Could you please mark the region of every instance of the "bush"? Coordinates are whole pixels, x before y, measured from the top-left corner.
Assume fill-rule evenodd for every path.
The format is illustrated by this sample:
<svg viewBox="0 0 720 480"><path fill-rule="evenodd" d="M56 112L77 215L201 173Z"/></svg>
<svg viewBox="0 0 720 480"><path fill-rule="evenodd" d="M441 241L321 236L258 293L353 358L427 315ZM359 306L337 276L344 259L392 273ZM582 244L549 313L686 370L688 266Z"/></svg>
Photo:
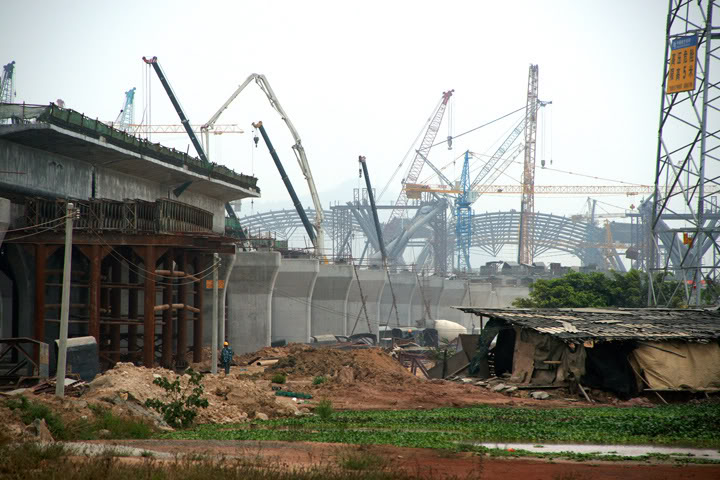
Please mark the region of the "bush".
<svg viewBox="0 0 720 480"><path fill-rule="evenodd" d="M185 428L191 425L196 417L198 408L207 408L209 404L207 399L203 398L204 388L201 382L204 375L189 368L184 372L190 376L187 387L182 389L179 376L172 383L165 377L156 378L153 383L161 387L165 390L170 401L166 402L158 399L150 399L146 400L145 405L156 410L163 415L164 420L171 426L176 428L181 427ZM190 394L186 391L191 389Z"/></svg>
<svg viewBox="0 0 720 480"><path fill-rule="evenodd" d="M272 383L281 384L285 384L286 382L286 376L282 374L278 373L273 376L271 380Z"/></svg>
<svg viewBox="0 0 720 480"><path fill-rule="evenodd" d="M327 378L324 376L315 376L312 383L314 385L319 385L323 384L327 382Z"/></svg>
<svg viewBox="0 0 720 480"><path fill-rule="evenodd" d="M67 435L65 425L61 418L56 414L46 405L28 400L25 396L19 396L21 397L8 399L4 404L12 410L19 410L21 413L21 420L27 425L31 424L36 419L44 419L51 433L55 439L62 440L67 440Z"/></svg>
<svg viewBox="0 0 720 480"><path fill-rule="evenodd" d="M323 420L328 420L332 415L334 411L332 406L332 402L328 399L324 399L319 401L319 402L313 411Z"/></svg>

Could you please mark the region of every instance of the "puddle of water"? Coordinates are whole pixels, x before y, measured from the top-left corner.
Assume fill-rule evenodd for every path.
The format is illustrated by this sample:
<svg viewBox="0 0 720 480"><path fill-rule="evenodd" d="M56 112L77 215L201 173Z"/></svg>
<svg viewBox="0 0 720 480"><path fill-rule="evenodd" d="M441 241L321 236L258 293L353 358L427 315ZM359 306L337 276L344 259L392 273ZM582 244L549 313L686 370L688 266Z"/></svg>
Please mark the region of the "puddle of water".
<svg viewBox="0 0 720 480"><path fill-rule="evenodd" d="M541 444L519 443L477 443L474 445L494 449L508 450L506 449L523 450L538 453L557 453L566 452L601 455L614 455L632 457L641 456L649 454L661 454L676 457L692 457L716 460L720 460L720 454L719 450L672 447L663 447L643 445L593 445L571 444Z"/></svg>

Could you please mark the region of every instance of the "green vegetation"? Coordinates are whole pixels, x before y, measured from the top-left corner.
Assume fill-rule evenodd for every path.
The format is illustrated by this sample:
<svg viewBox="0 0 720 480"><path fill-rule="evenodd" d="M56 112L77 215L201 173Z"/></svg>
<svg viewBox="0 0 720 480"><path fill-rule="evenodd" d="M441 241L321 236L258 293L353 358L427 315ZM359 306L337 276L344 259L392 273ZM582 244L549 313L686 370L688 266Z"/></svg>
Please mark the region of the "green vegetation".
<svg viewBox="0 0 720 480"><path fill-rule="evenodd" d="M67 441L92 440L100 438L100 432L106 430L103 438L114 439L124 439L128 438L139 439L150 438L154 432L150 424L134 418L114 416L112 412L97 405L89 405L94 417L90 419L78 419L67 423L47 406L41 403L32 401L23 396L5 400L5 406L20 413L21 420L27 425L31 424L35 419L44 419L54 439Z"/></svg>
<svg viewBox="0 0 720 480"><path fill-rule="evenodd" d="M280 373L276 373L271 379L272 384L273 383L280 384L285 384L287 379L286 376Z"/></svg>
<svg viewBox="0 0 720 480"><path fill-rule="evenodd" d="M338 456L338 465L349 470L363 471L379 469L384 467L387 461L381 456L370 452L367 446L360 445L356 448L345 450Z"/></svg>
<svg viewBox="0 0 720 480"><path fill-rule="evenodd" d="M610 444L646 444L720 447L720 405L713 404L619 408L615 407L538 409L480 406L468 408L445 408L422 411L409 410L395 411L336 412L329 418L324 419L319 416L274 420L263 423L263 428L250 430L244 425L232 428L203 425L191 430L162 435L167 438L190 439L310 441L357 444L385 444L398 446L458 450L460 444L470 445L479 442L560 442Z"/></svg>
<svg viewBox="0 0 720 480"><path fill-rule="evenodd" d="M162 414L166 422L171 426L177 428L181 427L186 428L192 424L197 414L197 408L207 408L209 404L207 399L203 397L204 389L202 382L203 375L190 368L184 373L190 376L187 387L182 389L179 376L172 383L165 377L156 378L153 383L161 387L166 391L170 401L165 401L158 399L150 399L146 400L145 405L156 410Z"/></svg>
<svg viewBox="0 0 720 480"><path fill-rule="evenodd" d="M321 420L328 421L334 412L331 401L327 399L322 399L324 400L320 400L314 410L315 414L319 416Z"/></svg>
<svg viewBox="0 0 720 480"><path fill-rule="evenodd" d="M327 382L327 377L323 376L315 376L312 383L314 385L319 385L323 384Z"/></svg>
<svg viewBox="0 0 720 480"><path fill-rule="evenodd" d="M613 307L640 308L647 306L648 283L646 274L637 270L632 270L624 274L612 271L607 274L598 272L588 273L571 272L559 278L537 280L531 284L529 297L516 299L513 303L514 307L527 308L592 308ZM664 303L671 297L670 305L674 307L683 307L684 293L679 282L670 276L663 277L659 274L655 279L656 296ZM704 300L709 301L713 300L704 296Z"/></svg>

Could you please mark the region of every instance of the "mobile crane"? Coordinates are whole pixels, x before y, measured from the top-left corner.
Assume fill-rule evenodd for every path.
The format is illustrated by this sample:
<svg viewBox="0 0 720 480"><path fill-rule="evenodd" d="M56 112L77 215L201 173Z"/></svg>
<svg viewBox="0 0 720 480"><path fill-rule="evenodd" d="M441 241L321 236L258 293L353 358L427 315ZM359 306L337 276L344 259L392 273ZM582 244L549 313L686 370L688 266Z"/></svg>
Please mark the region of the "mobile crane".
<svg viewBox="0 0 720 480"><path fill-rule="evenodd" d="M142 57L145 63L152 66L156 73L168 96L180 119L181 123L184 127L200 158L205 165L211 166L205 151L195 135L189 120L184 113L155 55L151 58ZM186 182L175 189L173 192L177 198L190 186L192 182ZM229 203L225 203L225 208L229 216L236 221L238 220L233 208ZM241 227L239 230L241 239L246 239Z"/></svg>
<svg viewBox="0 0 720 480"><path fill-rule="evenodd" d="M235 91L213 116L201 127L206 147L209 151L209 134L217 120L235 99L253 80L267 97L272 108L277 111L288 128L295 142L292 147L299 165L308 185L316 215L313 225L316 231L315 238L313 242L317 256L322 258L324 246L324 230L323 226L324 216L324 211L320 201L304 148L299 135L293 124L284 110L265 76L261 74L252 73L247 78Z"/></svg>

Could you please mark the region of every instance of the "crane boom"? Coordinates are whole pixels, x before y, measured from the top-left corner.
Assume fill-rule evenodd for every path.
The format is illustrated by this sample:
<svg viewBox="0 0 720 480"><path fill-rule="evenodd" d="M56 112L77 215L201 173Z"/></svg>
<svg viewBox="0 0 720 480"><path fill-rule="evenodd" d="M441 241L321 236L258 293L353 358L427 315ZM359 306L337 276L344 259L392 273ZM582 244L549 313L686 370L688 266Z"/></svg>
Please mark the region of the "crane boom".
<svg viewBox="0 0 720 480"><path fill-rule="evenodd" d="M429 152L433 144L440 127L448 103L455 90L449 90L444 92L440 102L429 122L428 127L414 158L402 183L416 183ZM406 210L402 207L406 207L408 199L405 189L402 188L395 205L386 224L386 230L395 218L406 214Z"/></svg>
<svg viewBox="0 0 720 480"><path fill-rule="evenodd" d="M296 129L281 105L266 77L262 74L252 73L247 78L218 110L201 128L204 134L205 144L209 149L209 133L214 127L216 121L235 99L253 80L267 97L272 108L277 111L288 128L295 142L292 147L301 170L307 183L316 213L314 225L316 232L316 238L314 244L317 256L322 256L324 247L324 211L314 181L301 139Z"/></svg>

